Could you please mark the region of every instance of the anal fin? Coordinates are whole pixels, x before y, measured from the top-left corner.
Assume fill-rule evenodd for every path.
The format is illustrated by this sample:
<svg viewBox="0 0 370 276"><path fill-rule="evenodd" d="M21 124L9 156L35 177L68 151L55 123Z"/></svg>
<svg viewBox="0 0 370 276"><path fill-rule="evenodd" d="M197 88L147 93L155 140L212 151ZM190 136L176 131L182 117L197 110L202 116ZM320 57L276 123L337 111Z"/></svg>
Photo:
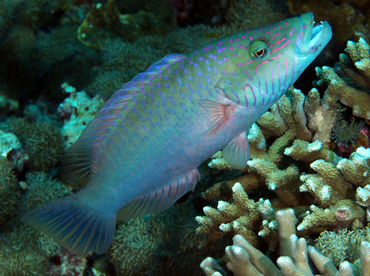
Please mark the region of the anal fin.
<svg viewBox="0 0 370 276"><path fill-rule="evenodd" d="M189 191L194 191L196 184L200 179L200 175L199 170L195 169L190 172L177 178L169 183L163 188L156 190L145 195L139 197L135 199L126 205L119 211L118 216L119 219L126 221L130 220L132 218L143 216L150 213L154 213L159 212L165 210L169 208L182 196Z"/></svg>
<svg viewBox="0 0 370 276"><path fill-rule="evenodd" d="M245 131L240 134L234 138L223 148L222 152L224 160L231 166L236 169L244 169L246 166L250 155L249 144L248 144L246 132Z"/></svg>

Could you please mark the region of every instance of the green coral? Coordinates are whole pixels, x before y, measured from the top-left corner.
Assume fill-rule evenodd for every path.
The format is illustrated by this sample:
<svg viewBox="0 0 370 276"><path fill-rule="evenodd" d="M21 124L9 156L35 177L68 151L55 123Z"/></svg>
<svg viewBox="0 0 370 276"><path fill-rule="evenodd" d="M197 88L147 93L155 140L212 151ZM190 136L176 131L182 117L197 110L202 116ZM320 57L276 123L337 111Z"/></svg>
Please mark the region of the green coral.
<svg viewBox="0 0 370 276"><path fill-rule="evenodd" d="M22 211L29 211L39 206L51 201L67 196L71 194L71 190L69 186L67 186L61 182L54 179L54 180L44 172L32 172L26 174L26 181L25 181L28 185L26 195L22 198L21 207Z"/></svg>
<svg viewBox="0 0 370 276"><path fill-rule="evenodd" d="M16 135L24 146L30 157L30 169L37 171L49 171L52 167L56 165L58 160L63 152L63 143L61 135L58 128L51 124L44 122L45 123L35 122L29 122L23 118L12 118L6 122L5 127L6 131L11 132Z"/></svg>
<svg viewBox="0 0 370 276"><path fill-rule="evenodd" d="M0 275L13 275L18 276L25 275L38 275L42 276L50 275L48 272L49 268L48 267L49 259L42 250L37 247L38 240L38 236L35 231L23 225L15 227L11 232L4 233L0 238L0 268L1 266Z"/></svg>
<svg viewBox="0 0 370 276"><path fill-rule="evenodd" d="M362 229L357 229L349 231L348 229L343 229L336 232L332 231L325 231L321 233L319 238L315 240L315 248L321 253L332 260L337 267L344 261L346 260L352 263L360 258L360 250L361 242L365 241L370 242L370 230L369 226Z"/></svg>
<svg viewBox="0 0 370 276"><path fill-rule="evenodd" d="M363 121L357 122L355 118L351 116L351 121L350 123L344 119L344 117L342 113L347 109L345 108L341 108L338 105L338 109L336 121L335 121L333 130L332 137L333 138L335 143L339 144L343 143L347 148L349 143L355 144L355 140L360 134L360 130L364 127L364 123Z"/></svg>
<svg viewBox="0 0 370 276"><path fill-rule="evenodd" d="M9 217L14 216L21 196L17 178L12 172L13 168L12 164L5 158L0 157L0 225L5 223L9 218Z"/></svg>
<svg viewBox="0 0 370 276"><path fill-rule="evenodd" d="M213 250L213 254L221 253L221 246L217 251L213 246L203 249L198 249L199 242L199 238L195 233L196 223L193 218L194 210L189 202L184 203L178 203L170 209L160 213L130 220L128 223L123 224L118 227L114 240L111 247L111 257L119 275L187 275L190 270L192 275L203 275L199 269L199 262Z"/></svg>

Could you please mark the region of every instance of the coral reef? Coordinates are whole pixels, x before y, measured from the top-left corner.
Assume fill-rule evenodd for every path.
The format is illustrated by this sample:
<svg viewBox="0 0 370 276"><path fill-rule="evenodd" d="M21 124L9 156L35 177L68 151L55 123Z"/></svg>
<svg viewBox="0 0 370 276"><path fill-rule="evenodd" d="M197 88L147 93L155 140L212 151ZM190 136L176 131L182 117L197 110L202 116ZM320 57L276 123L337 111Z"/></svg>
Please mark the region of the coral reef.
<svg viewBox="0 0 370 276"><path fill-rule="evenodd" d="M347 243L343 242L341 251L335 253L328 233L322 234L323 238L318 239L322 253L332 258L337 268L343 260L354 261L359 258L359 249L361 242L367 240L367 229L361 228L369 218L370 194L369 190L370 152L367 145L367 128L362 118L368 123L369 102L367 83L369 47L363 38L357 43L349 41L344 54L340 54L340 61L334 68L326 67L316 69L319 80L315 83L319 89L326 88L323 93L313 87L305 96L300 90L292 88L251 127L248 134L251 156L246 168L233 180L229 179L215 184L202 194L204 198L211 201L219 198L217 208L207 206L203 208L205 215L196 217L199 224L197 232L206 236L206 240L200 246L206 246L227 236L240 235L236 239L244 244L248 241L249 247L264 248L263 241L267 242L269 252L275 252L278 244L277 215L280 209L288 207L293 208L298 216L297 230L310 241L310 236L332 230L341 232L329 234L344 236L348 231ZM209 167L225 171L235 171L222 157L222 150L213 156ZM239 256L245 263L244 268L247 274L237 272L236 275L246 275L257 268L251 257L252 266L245 257ZM204 264L207 276L216 273L214 261L207 260ZM234 253L230 250L226 252L227 257L233 258L240 253L236 248ZM340 269L350 269L349 264L342 265ZM281 270L278 274L288 275L281 266ZM358 263L353 268L358 276ZM289 268L295 272L298 266ZM337 104L338 98L342 105ZM231 260L230 268L234 266ZM349 112L355 117L350 117Z"/></svg>
<svg viewBox="0 0 370 276"><path fill-rule="evenodd" d="M18 183L17 177L12 172L13 168L12 164L4 157L0 157L0 225L1 225L8 221L9 218L15 216L21 195L20 190Z"/></svg>
<svg viewBox="0 0 370 276"><path fill-rule="evenodd" d="M192 271L192 275L201 275L201 273L197 268L200 261L212 251L217 255L218 249L213 246L202 249L198 249L199 239L195 233L196 223L193 218L194 210L189 199L185 202L175 204L172 208L161 213L147 216L143 218L135 218L126 223L119 226L111 247L111 257L119 275L188 275L186 271Z"/></svg>
<svg viewBox="0 0 370 276"><path fill-rule="evenodd" d="M352 268L351 264L347 261L343 262L340 261L339 270L337 270L333 262L328 258L321 254L311 246L307 249L307 241L303 238L298 239L295 232L295 217L292 209L279 211L275 216L279 226L280 257L276 261L280 269L277 268L271 260L260 251L254 247L240 235L236 235L233 239L233 245L226 247L225 251L228 259L227 264L227 268L231 270L237 276L259 275L306 276L313 275L309 262L309 257L321 275L354 275L353 272L359 275L359 267L363 267L361 275L364 275L369 267L370 243L366 241L361 242L357 238L355 243L361 245L361 256L356 265ZM227 275L225 271L221 268L213 258L208 257L200 265L207 276L216 276ZM356 257L360 257L358 253Z"/></svg>
<svg viewBox="0 0 370 276"><path fill-rule="evenodd" d="M345 262L350 260L354 275L360 275L360 257L365 271L368 266L369 244L369 228L362 227L370 218L370 132L368 126L370 118L370 59L369 4L365 1L307 0L303 1L207 0L115 1L18 0L0 2L0 112L0 146L1 150L0 165L0 268L10 275L201 275L198 265L206 256L223 257L225 245L234 237L234 244L226 249L227 267L236 274L312 275L307 263L307 253L322 275L349 274L351 267ZM298 81L300 90L292 88L253 125L248 134L252 159L245 170L235 171L222 157L222 150L214 155L195 193L165 212L131 220L126 224L119 223L116 237L107 256L94 261L74 256L45 236L19 223L19 219L25 212L49 201L72 194L72 188L55 179L57 162L63 150L74 142L107 98L129 80L169 53L185 53L203 44L240 30L271 23L305 11L314 11L315 21L328 20L333 27L335 40L330 49L317 61L321 68L316 69L318 79L310 91L310 76ZM224 274L211 258L201 265L208 276ZM317 247L306 250L306 241L293 236L297 231L309 243ZM337 55L348 42L336 65L332 66ZM297 219L288 211L280 211L288 207L293 208ZM278 250L281 257L275 266L271 261L275 261ZM178 24L187 28L176 28L176 18ZM24 116L10 119L9 115Z"/></svg>
<svg viewBox="0 0 370 276"><path fill-rule="evenodd" d="M76 92L76 89L66 83L62 84L62 88L69 96L59 106L57 110L59 117L64 120L64 124L61 130L61 134L64 139L64 147L65 149L71 146L78 138L87 125L95 116L98 110L103 106L104 102L100 95L96 95L94 98L90 98L84 91Z"/></svg>
<svg viewBox="0 0 370 276"><path fill-rule="evenodd" d="M106 42L108 40L120 39L124 41L133 42L139 37L147 35L164 35L175 27L174 20L172 20L173 24L168 24L171 22L163 22L161 18L149 12L141 10L135 14L120 14L118 9L114 0L108 0L106 4L98 4L90 11L86 15L85 19L79 27L77 32L77 36L80 42L87 46L100 50Z"/></svg>
<svg viewBox="0 0 370 276"><path fill-rule="evenodd" d="M2 57L2 65L0 69L0 86L1 92L14 99L24 102L27 96L33 97L37 94L48 92L50 98L61 100L59 93L54 93L62 82L67 81L81 88L91 81L94 74L92 67L98 58L96 52L80 43L79 43L75 34L79 26L74 22L68 22L63 25L59 23L63 16L68 16L65 12L70 1L62 0L43 1L39 0L30 1L26 0L18 0L14 1L6 1L0 4L1 17L0 22L0 53Z"/></svg>
<svg viewBox="0 0 370 276"><path fill-rule="evenodd" d="M348 39L357 39L361 36L368 36L369 32L368 29L370 21L370 18L368 17L369 5L363 2L357 1L353 1L311 0L298 1L290 0L286 0L289 9L292 14L299 14L307 12L313 12L316 21L327 20L333 29L334 39L342 44L346 43Z"/></svg>
<svg viewBox="0 0 370 276"><path fill-rule="evenodd" d="M38 171L48 171L57 164L57 162L63 151L62 140L59 130L56 126L47 123L29 122L23 118L12 118L3 125L3 128L7 131L15 134L22 144L30 157L30 169Z"/></svg>
<svg viewBox="0 0 370 276"><path fill-rule="evenodd" d="M321 68L316 68L317 74L320 80L317 83L317 85L325 85L329 91L338 97L342 104L351 108L354 116L370 120L370 112L368 108L368 104L370 101L370 95L367 91L369 71L370 66L369 62L370 54L370 47L363 38L360 38L358 43L348 41L347 46L345 50L345 54L340 55L340 61L336 71L332 68L325 66Z"/></svg>

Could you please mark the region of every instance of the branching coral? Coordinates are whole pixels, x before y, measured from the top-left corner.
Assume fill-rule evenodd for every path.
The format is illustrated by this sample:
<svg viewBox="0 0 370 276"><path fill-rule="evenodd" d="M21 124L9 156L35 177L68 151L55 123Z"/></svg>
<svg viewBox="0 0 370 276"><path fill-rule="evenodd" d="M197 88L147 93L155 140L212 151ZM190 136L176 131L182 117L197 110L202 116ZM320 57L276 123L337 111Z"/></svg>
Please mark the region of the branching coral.
<svg viewBox="0 0 370 276"><path fill-rule="evenodd" d="M368 120L370 119L370 112L368 108L368 104L370 101L370 94L366 92L369 86L367 82L370 75L370 62L369 64L370 57L369 46L364 39L360 38L358 44L348 40L346 51L346 55L342 54L340 57L340 65L337 72L332 68L325 66L321 68L316 68L317 75L321 79L316 83L319 85L327 85L329 91L338 97L342 104L352 108L353 115ZM353 85L354 81L357 85Z"/></svg>
<svg viewBox="0 0 370 276"><path fill-rule="evenodd" d="M295 217L292 209L280 211L275 215L279 225L279 241L281 250L280 254L281 256L276 260L280 270L276 267L272 261L260 251L255 248L240 235L236 235L233 239L234 244L227 247L225 251L228 259L227 266L236 276L263 275L270 276L268 275L297 276L309 276L313 275L309 262L308 257L310 257L316 267L323 276L340 275L353 275L353 270L349 262L344 262L340 264L339 270L337 270L332 261L328 258L321 254L312 247L307 248L307 241L303 238L298 239L295 233L294 227L295 223ZM208 257L200 265L207 276L217 276L226 275L226 273L217 263L213 258ZM362 276L366 275L369 266L370 242L361 242L361 254Z"/></svg>

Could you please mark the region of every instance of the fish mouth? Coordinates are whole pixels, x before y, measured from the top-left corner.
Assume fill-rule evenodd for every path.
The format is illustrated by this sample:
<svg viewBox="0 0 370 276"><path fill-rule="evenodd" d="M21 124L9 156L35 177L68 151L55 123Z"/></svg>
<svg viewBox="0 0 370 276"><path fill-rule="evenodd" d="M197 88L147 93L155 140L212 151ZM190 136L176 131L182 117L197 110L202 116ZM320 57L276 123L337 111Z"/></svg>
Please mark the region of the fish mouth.
<svg viewBox="0 0 370 276"><path fill-rule="evenodd" d="M301 43L298 43L299 52L299 56L307 56L318 55L327 44L330 40L332 36L332 31L328 21L320 22L320 24L315 24L314 17L312 13L305 13L299 17L300 24L303 31L303 35Z"/></svg>

